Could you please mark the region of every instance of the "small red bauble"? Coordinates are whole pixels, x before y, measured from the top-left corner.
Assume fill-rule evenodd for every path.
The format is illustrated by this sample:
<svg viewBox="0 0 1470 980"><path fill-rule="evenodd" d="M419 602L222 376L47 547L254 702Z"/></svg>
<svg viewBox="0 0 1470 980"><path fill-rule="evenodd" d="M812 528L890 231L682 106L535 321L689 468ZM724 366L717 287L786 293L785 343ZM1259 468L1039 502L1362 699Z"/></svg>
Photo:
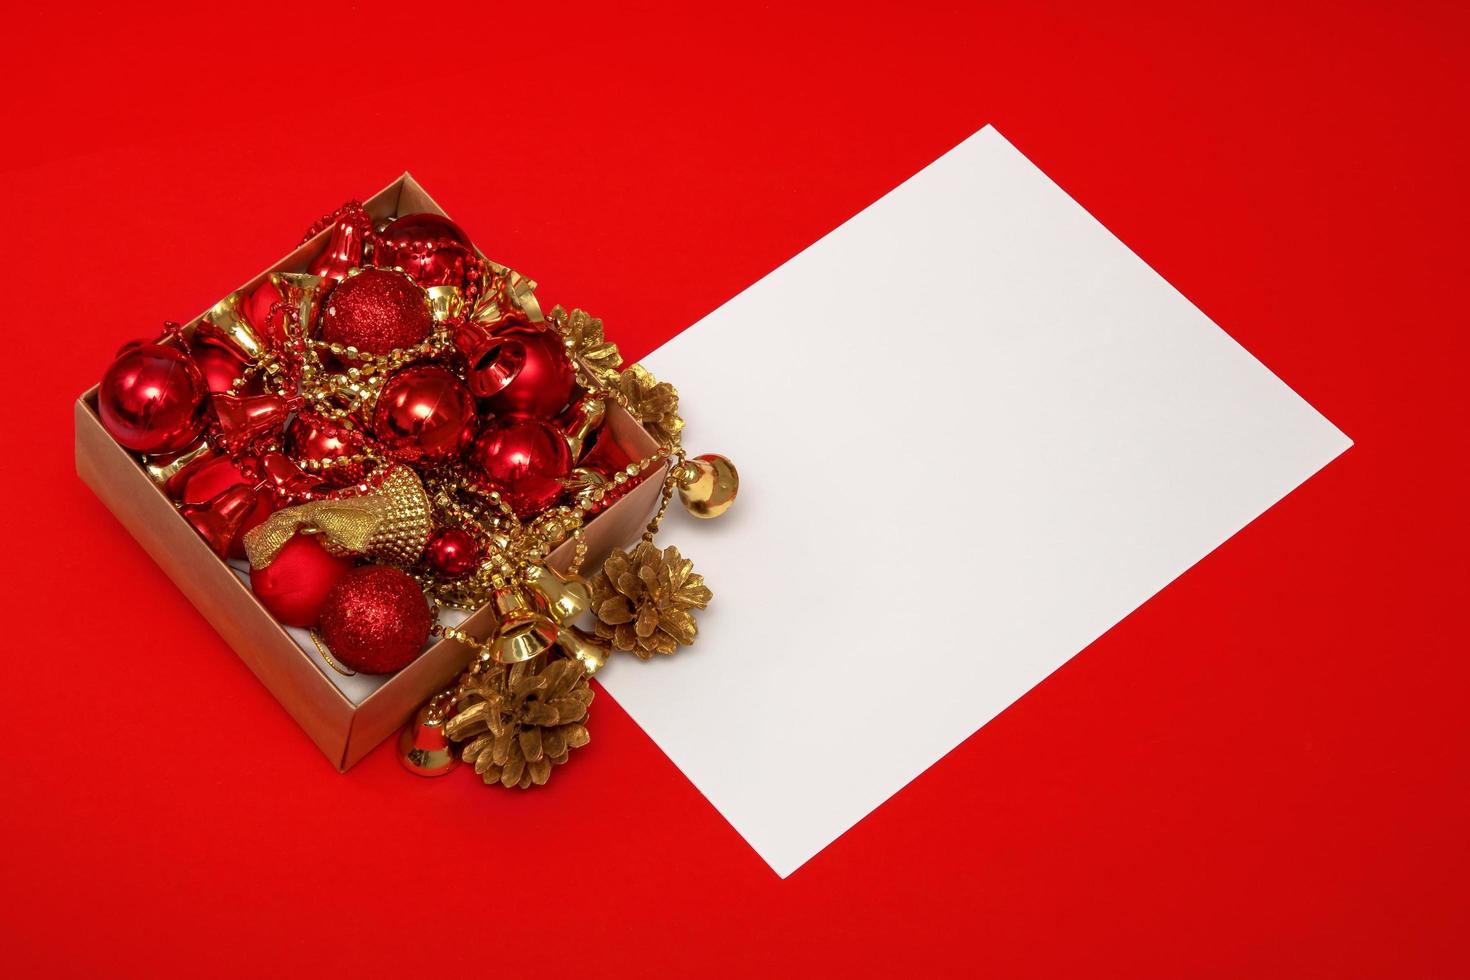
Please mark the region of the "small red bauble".
<svg viewBox="0 0 1470 980"><path fill-rule="evenodd" d="M473 435L472 426L475 416L474 400L468 388L452 372L438 365L419 365L400 370L388 379L378 397L373 416L373 434L389 456L410 463L438 463L458 455L466 446Z"/></svg>
<svg viewBox="0 0 1470 980"><path fill-rule="evenodd" d="M322 638L334 657L359 672L373 674L389 673L405 667L416 658L427 640L432 620L423 591L408 574L393 566L371 565L356 568L344 575L328 593L320 620Z"/></svg>
<svg viewBox="0 0 1470 980"><path fill-rule="evenodd" d="M364 268L347 277L332 290L320 318L321 338L327 342L353 347L365 353L382 354L419 343L428 335L432 327L432 314L426 292L401 273L383 269Z"/></svg>
<svg viewBox="0 0 1470 980"><path fill-rule="evenodd" d="M474 536L460 528L444 527L432 532L425 547L425 560L433 571L440 576L452 579L461 577L473 571L480 564L480 549Z"/></svg>
<svg viewBox="0 0 1470 980"><path fill-rule="evenodd" d="M224 457L216 457L203 464L190 475L184 487L182 499L185 504L201 504L209 501L227 489L241 485L250 486L254 484L231 459ZM243 543L244 533L264 521L275 508L271 492L263 489L255 494L256 503L230 541L228 551L230 558L245 558Z"/></svg>
<svg viewBox="0 0 1470 980"><path fill-rule="evenodd" d="M468 457L473 475L484 487L498 491L520 518L532 516L552 505L563 493L563 482L570 474L573 463L567 441L561 429L535 418L510 416L491 420L478 435Z"/></svg>
<svg viewBox="0 0 1470 980"><path fill-rule="evenodd" d="M103 377L98 393L98 410L103 425L118 443L129 449L144 453L170 453L192 444L205 426L208 389L203 375L187 355L175 348L157 344L142 344L126 350L114 362Z"/></svg>
<svg viewBox="0 0 1470 980"><path fill-rule="evenodd" d="M328 594L339 581L354 568L354 561L349 557L331 555L323 548L317 536L298 534L286 543L268 566L250 571L251 588L261 603L278 621L290 626L311 627L318 622Z"/></svg>
<svg viewBox="0 0 1470 980"><path fill-rule="evenodd" d="M472 350L466 351L468 365L466 376L472 390L484 397L484 407L490 412L503 415L526 415L543 419L553 418L568 405L575 385L575 372L560 338L549 331L527 324L513 324L498 329Z"/></svg>
<svg viewBox="0 0 1470 980"><path fill-rule="evenodd" d="M374 250L374 261L377 266L402 268L422 286L450 285L463 288L475 266L470 240L459 227L447 218L433 213L418 213L398 217L382 231Z"/></svg>
<svg viewBox="0 0 1470 980"><path fill-rule="evenodd" d="M311 461L317 462L360 454L365 443L361 433L346 428L312 413L303 412L296 415L286 428L286 447L288 456L296 462ZM311 471L335 486L346 486L360 482L366 474L366 464L361 461L344 465L333 465Z"/></svg>

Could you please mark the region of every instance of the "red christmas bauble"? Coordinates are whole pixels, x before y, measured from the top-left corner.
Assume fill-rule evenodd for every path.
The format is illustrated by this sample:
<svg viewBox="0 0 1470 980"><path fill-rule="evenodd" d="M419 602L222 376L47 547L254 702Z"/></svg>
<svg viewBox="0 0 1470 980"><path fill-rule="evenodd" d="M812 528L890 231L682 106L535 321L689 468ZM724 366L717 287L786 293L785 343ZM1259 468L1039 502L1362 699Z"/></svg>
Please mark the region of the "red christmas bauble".
<svg viewBox="0 0 1470 980"><path fill-rule="evenodd" d="M234 382L245 374L246 364L229 351L220 345L208 343L193 343L190 350L191 357L203 376L208 389L212 394L232 391Z"/></svg>
<svg viewBox="0 0 1470 980"><path fill-rule="evenodd" d="M305 461L321 461L360 454L365 441L361 433L312 413L303 412L296 415L286 427L285 435L287 455L298 463ZM360 482L366 474L366 464L361 461L344 465L334 465L310 471L334 486L346 486Z"/></svg>
<svg viewBox="0 0 1470 980"><path fill-rule="evenodd" d="M478 435L468 457L473 477L488 489L498 490L520 518L530 517L552 505L563 492L563 482L570 474L573 463L566 438L558 428L542 420L519 416L508 416L490 420Z"/></svg>
<svg viewBox="0 0 1470 980"><path fill-rule="evenodd" d="M433 321L427 294L405 275L386 269L364 268L345 278L328 295L319 321L321 336L324 341L352 347L369 354L382 354L419 343L430 333Z"/></svg>
<svg viewBox="0 0 1470 980"><path fill-rule="evenodd" d="M458 455L473 436L472 425L475 418L475 404L469 389L452 372L438 365L417 365L398 371L386 381L377 399L372 422L373 434L388 455L409 463L438 463Z"/></svg>
<svg viewBox="0 0 1470 980"><path fill-rule="evenodd" d="M560 338L551 332L528 324L517 323L502 327L493 332L476 351L466 352L469 363L466 375L472 390L484 397L484 408L496 414L526 415L544 419L554 418L569 404L575 383L575 372Z"/></svg>
<svg viewBox="0 0 1470 980"><path fill-rule="evenodd" d="M304 628L314 626L319 620L329 592L347 574L354 568L354 561L349 557L331 555L323 548L318 536L299 534L286 543L268 566L250 571L251 588L263 606L279 621L285 624Z"/></svg>
<svg viewBox="0 0 1470 980"><path fill-rule="evenodd" d="M474 536L462 529L454 527L442 527L431 533L425 548L425 560L435 573L446 578L459 578L473 571L480 564L480 549Z"/></svg>
<svg viewBox="0 0 1470 980"><path fill-rule="evenodd" d="M463 288L475 267L470 240L460 228L447 218L434 213L416 213L402 216L394 220L381 232L374 250L374 264L385 267L400 267L422 286L451 285Z"/></svg>
<svg viewBox="0 0 1470 980"><path fill-rule="evenodd" d="M209 390L202 373L188 356L176 348L157 344L141 344L125 351L114 362L103 377L98 393L98 409L102 423L118 443L131 450L144 453L167 453L182 449L194 442L206 423Z"/></svg>
<svg viewBox="0 0 1470 980"><path fill-rule="evenodd" d="M203 464L190 475L184 487L182 499L185 504L203 504L226 490L239 485L251 486L254 482L228 457L216 457ZM264 521L274 509L274 500L270 491L263 489L255 494L255 505L230 541L228 551L231 558L245 558L243 543L244 533Z"/></svg>
<svg viewBox="0 0 1470 980"><path fill-rule="evenodd" d="M423 591L408 574L392 566L371 565L355 568L340 579L327 596L320 620L322 638L335 658L359 672L373 674L391 673L405 667L418 656L428 637L432 619Z"/></svg>

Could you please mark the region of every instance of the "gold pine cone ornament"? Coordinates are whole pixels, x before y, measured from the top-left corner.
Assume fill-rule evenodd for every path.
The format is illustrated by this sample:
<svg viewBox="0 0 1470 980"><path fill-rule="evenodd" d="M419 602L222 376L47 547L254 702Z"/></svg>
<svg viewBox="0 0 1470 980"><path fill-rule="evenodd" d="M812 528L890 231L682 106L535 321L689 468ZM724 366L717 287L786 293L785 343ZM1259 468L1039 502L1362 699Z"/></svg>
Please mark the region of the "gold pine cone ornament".
<svg viewBox="0 0 1470 980"><path fill-rule="evenodd" d="M461 756L487 784L524 788L546 783L553 768L566 762L572 749L586 745L590 739L584 722L594 696L581 661L566 658L553 660L542 658L509 665L496 665L466 677L460 687L457 713L446 724L446 735L455 742L464 742Z"/></svg>
<svg viewBox="0 0 1470 980"><path fill-rule="evenodd" d="M671 655L680 647L694 642L698 629L692 609L705 609L713 597L702 576L693 571L693 563L681 556L676 546L661 550L646 539L630 553L615 550L589 583L598 636L611 640L613 647L646 660L656 654Z"/></svg>

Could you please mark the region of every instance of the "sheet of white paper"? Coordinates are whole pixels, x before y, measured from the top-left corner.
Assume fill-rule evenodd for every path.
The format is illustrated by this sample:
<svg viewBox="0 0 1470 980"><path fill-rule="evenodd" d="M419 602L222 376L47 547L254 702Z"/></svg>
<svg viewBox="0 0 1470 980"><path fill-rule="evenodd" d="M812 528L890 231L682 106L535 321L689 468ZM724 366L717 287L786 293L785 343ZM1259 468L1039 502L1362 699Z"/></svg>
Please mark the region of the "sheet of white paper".
<svg viewBox="0 0 1470 980"><path fill-rule="evenodd" d="M599 676L607 689L778 874L789 874L1029 689L1350 445L1350 441L1163 280L1000 136L987 127L656 352L646 363L682 391L691 450L725 452L738 464L743 482L737 507L719 521L672 523L664 542L682 545L715 590L696 648L653 663L617 659ZM793 745L811 761L792 761Z"/></svg>

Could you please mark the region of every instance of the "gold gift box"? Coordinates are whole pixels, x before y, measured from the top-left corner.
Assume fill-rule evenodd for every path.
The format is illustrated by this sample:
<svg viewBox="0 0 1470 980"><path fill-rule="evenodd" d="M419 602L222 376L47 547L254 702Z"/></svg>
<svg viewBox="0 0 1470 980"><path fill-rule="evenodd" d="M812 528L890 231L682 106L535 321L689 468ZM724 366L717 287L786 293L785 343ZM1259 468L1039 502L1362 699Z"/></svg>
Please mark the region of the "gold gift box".
<svg viewBox="0 0 1470 980"><path fill-rule="evenodd" d="M77 473L227 642L338 769L343 772L407 722L421 704L454 681L469 660L470 648L448 638L433 643L410 665L395 674L356 705L328 677L329 668L318 654L306 652L257 601L249 586L212 552L148 475L136 456L116 443L99 422L95 386L81 395L75 405L75 450ZM664 469L658 470L586 524L587 568L597 568L611 550L637 538L657 507ZM445 213L407 173L363 203L375 222L401 214L424 212ZM658 443L621 407L609 403L601 438L611 438L635 460L656 452ZM321 250L330 231L324 231L240 287L251 288L274 272L299 272ZM493 610L482 606L458 627L471 635L485 638L495 627ZM569 541L553 552L548 563L563 571L571 560L573 546Z"/></svg>

